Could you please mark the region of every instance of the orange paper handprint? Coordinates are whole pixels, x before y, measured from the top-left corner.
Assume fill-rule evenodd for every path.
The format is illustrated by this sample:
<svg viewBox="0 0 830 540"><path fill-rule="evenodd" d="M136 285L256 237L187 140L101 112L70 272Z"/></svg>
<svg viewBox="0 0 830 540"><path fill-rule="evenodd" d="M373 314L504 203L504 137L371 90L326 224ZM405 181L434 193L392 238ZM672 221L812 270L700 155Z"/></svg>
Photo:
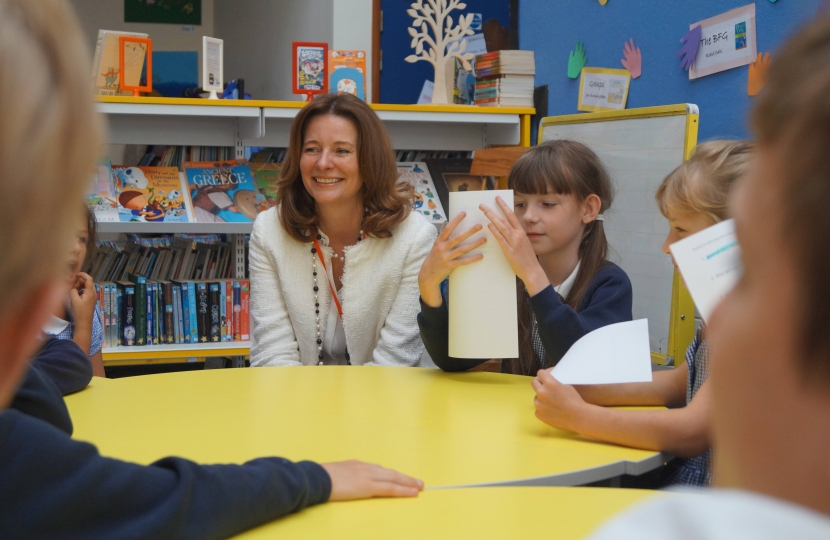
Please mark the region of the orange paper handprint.
<svg viewBox="0 0 830 540"><path fill-rule="evenodd" d="M749 64L748 82L748 96L758 96L766 83L769 69L771 62L770 53L763 54L759 52L755 62Z"/></svg>

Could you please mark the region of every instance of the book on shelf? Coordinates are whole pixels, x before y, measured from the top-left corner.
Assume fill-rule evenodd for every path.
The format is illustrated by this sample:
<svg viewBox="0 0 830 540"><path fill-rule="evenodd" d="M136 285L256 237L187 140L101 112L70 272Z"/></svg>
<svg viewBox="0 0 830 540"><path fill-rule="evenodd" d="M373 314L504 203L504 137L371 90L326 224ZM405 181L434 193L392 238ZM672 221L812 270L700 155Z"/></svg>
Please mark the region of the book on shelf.
<svg viewBox="0 0 830 540"><path fill-rule="evenodd" d="M259 212L263 211L277 204L277 188L280 174L281 164L269 162L250 162L249 167L253 176L257 192L264 198L259 204Z"/></svg>
<svg viewBox="0 0 830 540"><path fill-rule="evenodd" d="M94 215L97 222L116 222L120 221L118 206L114 190L112 166L109 159L105 159L97 165L86 194L85 200L87 205Z"/></svg>
<svg viewBox="0 0 830 540"><path fill-rule="evenodd" d="M99 30L93 60L93 66L92 77L96 95L132 95L132 92L119 92L119 84L121 75L119 57L119 37L124 36L148 38L149 34L106 30ZM140 85L141 70L134 70L128 76L127 85L136 86ZM137 53L141 56L135 59L137 63L144 65L146 50Z"/></svg>
<svg viewBox="0 0 830 540"><path fill-rule="evenodd" d="M337 94L348 93L354 95L365 102L366 96L366 55L364 51L352 50L329 50L328 73L330 91Z"/></svg>
<svg viewBox="0 0 830 540"><path fill-rule="evenodd" d="M112 166L113 190L118 206L120 221L125 222L190 222L192 214L183 179L176 167L128 166Z"/></svg>
<svg viewBox="0 0 830 540"><path fill-rule="evenodd" d="M426 164L422 162L398 162L397 167L400 182L408 182L414 187L413 211L418 212L437 225L445 224L447 220L445 211L438 194L438 191Z"/></svg>
<svg viewBox="0 0 830 540"><path fill-rule="evenodd" d="M250 168L245 160L235 160L222 162L185 162L184 167L187 183L187 193L190 198L195 221L201 223L226 222L252 222L263 208L267 208L265 196L258 191Z"/></svg>
<svg viewBox="0 0 830 540"><path fill-rule="evenodd" d="M475 66L476 75L475 92L475 104L482 106L496 106L500 105L533 107L535 64L533 51L496 51L477 56Z"/></svg>

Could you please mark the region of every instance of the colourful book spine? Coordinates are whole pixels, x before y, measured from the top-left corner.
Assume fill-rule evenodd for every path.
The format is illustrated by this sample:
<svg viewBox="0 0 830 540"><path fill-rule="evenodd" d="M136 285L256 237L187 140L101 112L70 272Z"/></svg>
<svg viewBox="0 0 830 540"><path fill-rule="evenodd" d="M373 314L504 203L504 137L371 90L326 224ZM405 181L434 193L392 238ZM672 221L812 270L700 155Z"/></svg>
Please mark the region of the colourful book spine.
<svg viewBox="0 0 830 540"><path fill-rule="evenodd" d="M225 284L226 297L224 299L226 316L225 325L225 341L229 342L233 341L233 322L234 318L233 299L233 281L226 281Z"/></svg>
<svg viewBox="0 0 830 540"><path fill-rule="evenodd" d="M180 291L178 284L171 284L172 307L173 331L173 344L181 344L181 327L179 323L180 305L179 297Z"/></svg>
<svg viewBox="0 0 830 540"><path fill-rule="evenodd" d="M116 295L114 284L108 283L104 285L105 289L106 307L104 315L106 321L105 330L105 346L110 347L115 345L116 318L114 314L115 313Z"/></svg>
<svg viewBox="0 0 830 540"><path fill-rule="evenodd" d="M242 341L246 341L250 340L249 323L249 318L250 292L249 281L246 280L241 282L241 311L242 315L241 328L241 337Z"/></svg>
<svg viewBox="0 0 830 540"><path fill-rule="evenodd" d="M116 329L115 338L113 341L113 346L123 345L121 336L123 336L122 318L121 314L124 308L123 307L124 300L122 288L115 285L116 293L116 311L115 309Z"/></svg>
<svg viewBox="0 0 830 540"><path fill-rule="evenodd" d="M147 325L146 321L147 313L147 298L146 300L147 287L146 278L142 277L136 277L135 301L136 309L135 315L136 327L136 336L134 345L141 346L146 345L146 339Z"/></svg>
<svg viewBox="0 0 830 540"><path fill-rule="evenodd" d="M194 281L188 281L188 296L190 308L190 325L191 343L199 343L198 324L196 293L196 286Z"/></svg>
<svg viewBox="0 0 830 540"><path fill-rule="evenodd" d="M241 283L238 281L233 281L233 308L234 316L233 325L234 323L233 341L241 341Z"/></svg>
<svg viewBox="0 0 830 540"><path fill-rule="evenodd" d="M154 345L154 335L155 323L154 316L155 308L153 296L154 285L149 281L146 285L145 302L146 300L145 344L150 345Z"/></svg>
<svg viewBox="0 0 830 540"><path fill-rule="evenodd" d="M219 301L220 315L220 341L225 343L227 335L226 329L227 331L226 323L227 319L226 304L225 300L227 292L226 291L226 284L224 280L219 283L220 291Z"/></svg>
<svg viewBox="0 0 830 540"><path fill-rule="evenodd" d="M136 316L136 302L135 285L129 282L120 282L120 287L123 291L123 308L121 313L122 317L122 346L136 346L136 341L137 329L136 325L137 321Z"/></svg>
<svg viewBox="0 0 830 540"><path fill-rule="evenodd" d="M191 343L190 322L190 306L188 290L188 284L185 282L180 284L183 327L183 343Z"/></svg>
<svg viewBox="0 0 830 540"><path fill-rule="evenodd" d="M209 283L209 342L216 343L221 341L221 308L220 283Z"/></svg>
<svg viewBox="0 0 830 540"><path fill-rule="evenodd" d="M197 298L197 316L198 338L198 343L207 343L210 339L209 314L209 296L207 283L201 282L196 284Z"/></svg>

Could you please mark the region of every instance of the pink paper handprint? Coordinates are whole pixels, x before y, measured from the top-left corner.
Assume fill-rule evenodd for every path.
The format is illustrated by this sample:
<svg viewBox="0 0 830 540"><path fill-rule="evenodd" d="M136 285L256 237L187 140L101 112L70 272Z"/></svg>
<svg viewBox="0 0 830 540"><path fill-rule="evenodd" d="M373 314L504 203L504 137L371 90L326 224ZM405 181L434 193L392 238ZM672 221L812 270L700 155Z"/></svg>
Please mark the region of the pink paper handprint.
<svg viewBox="0 0 830 540"><path fill-rule="evenodd" d="M641 76L642 70L642 58L640 48L636 47L632 38L630 41L625 43L624 52L625 59L621 60L622 64L630 73L633 80Z"/></svg>

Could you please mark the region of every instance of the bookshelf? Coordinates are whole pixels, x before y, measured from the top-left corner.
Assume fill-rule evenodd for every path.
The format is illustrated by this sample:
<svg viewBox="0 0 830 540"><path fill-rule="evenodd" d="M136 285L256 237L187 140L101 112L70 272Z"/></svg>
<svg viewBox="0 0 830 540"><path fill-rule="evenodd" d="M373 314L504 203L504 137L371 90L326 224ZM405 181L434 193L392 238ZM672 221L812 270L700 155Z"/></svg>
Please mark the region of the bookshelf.
<svg viewBox="0 0 830 540"><path fill-rule="evenodd" d="M236 157L243 158L245 146L287 147L291 122L305 103L297 101L174 99L169 98L97 96L97 107L106 119L110 144L149 144L191 146L234 146ZM372 108L384 123L396 148L427 150L474 150L495 146L530 146L530 118L535 112L533 108L371 104ZM195 345L169 345L105 348L102 355L107 366L158 363L185 362L212 356L248 356L250 349L250 342ZM99 223L99 232L103 234L135 233L139 234L168 233L229 234L236 251L235 278L244 276L244 234L250 234L253 225L248 223Z"/></svg>

